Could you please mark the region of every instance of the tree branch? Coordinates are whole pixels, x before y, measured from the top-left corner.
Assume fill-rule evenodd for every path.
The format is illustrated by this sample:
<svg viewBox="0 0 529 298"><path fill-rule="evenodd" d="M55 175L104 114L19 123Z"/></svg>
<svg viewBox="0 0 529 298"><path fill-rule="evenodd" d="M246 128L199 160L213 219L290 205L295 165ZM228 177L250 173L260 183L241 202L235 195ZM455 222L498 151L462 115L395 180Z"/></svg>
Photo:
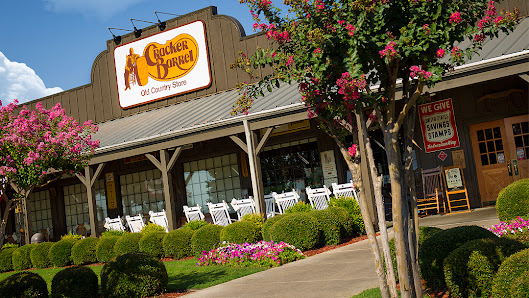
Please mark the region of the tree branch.
<svg viewBox="0 0 529 298"><path fill-rule="evenodd" d="M395 124L395 129L393 132L394 134L398 134L398 132L406 116L409 111L415 104L422 93L423 89L423 85L420 81L418 82L417 87L412 96L409 100L405 105L400 113L396 123Z"/></svg>

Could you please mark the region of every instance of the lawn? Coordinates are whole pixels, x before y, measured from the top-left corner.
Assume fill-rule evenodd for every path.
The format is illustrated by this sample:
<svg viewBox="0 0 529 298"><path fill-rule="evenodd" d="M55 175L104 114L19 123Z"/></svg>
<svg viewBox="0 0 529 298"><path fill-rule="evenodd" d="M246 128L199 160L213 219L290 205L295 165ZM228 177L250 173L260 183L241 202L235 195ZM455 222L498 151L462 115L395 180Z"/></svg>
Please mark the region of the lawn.
<svg viewBox="0 0 529 298"><path fill-rule="evenodd" d="M220 266L208 266L204 267L195 265L197 260L191 259L189 260L180 260L164 262L169 277L168 288L169 292L178 290L195 289L202 289L244 276L268 269L263 267L242 267ZM45 269L30 270L31 272L38 273L47 282L49 291L51 291L51 282L55 274L64 268L49 268ZM88 266L99 276L100 272L103 266ZM19 271L13 272L0 273L0 280L2 280Z"/></svg>

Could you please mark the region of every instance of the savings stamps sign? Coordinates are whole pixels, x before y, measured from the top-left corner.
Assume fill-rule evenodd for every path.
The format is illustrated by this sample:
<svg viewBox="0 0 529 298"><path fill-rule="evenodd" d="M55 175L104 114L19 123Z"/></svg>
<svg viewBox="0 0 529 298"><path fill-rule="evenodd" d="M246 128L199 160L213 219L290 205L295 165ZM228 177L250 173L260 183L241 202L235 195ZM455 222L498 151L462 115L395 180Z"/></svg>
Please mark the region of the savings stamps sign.
<svg viewBox="0 0 529 298"><path fill-rule="evenodd" d="M150 102L208 87L211 83L211 78L205 32L205 24L201 21L197 21L162 32L115 48L114 55L119 102L122 108L129 108Z"/></svg>
<svg viewBox="0 0 529 298"><path fill-rule="evenodd" d="M419 115L420 121L426 153L453 148L458 148L460 145L455 120L453 108L451 99L446 99L440 101L419 105Z"/></svg>

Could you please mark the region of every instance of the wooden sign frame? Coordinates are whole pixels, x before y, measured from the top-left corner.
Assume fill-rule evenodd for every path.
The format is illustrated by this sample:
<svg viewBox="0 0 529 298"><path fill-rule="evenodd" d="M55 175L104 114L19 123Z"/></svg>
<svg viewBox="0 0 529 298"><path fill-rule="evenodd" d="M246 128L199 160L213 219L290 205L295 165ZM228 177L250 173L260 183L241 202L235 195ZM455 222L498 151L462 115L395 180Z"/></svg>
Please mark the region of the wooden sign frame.
<svg viewBox="0 0 529 298"><path fill-rule="evenodd" d="M461 201L465 201L467 203L462 205L454 206L454 208L465 207L469 209L456 212L471 212L468 198L468 194L464 178L463 169L459 166L449 166L442 169L443 180L445 185L446 195L447 203L448 201L449 212L452 213L452 203ZM447 174L453 171L453 169L458 169L461 179L461 186L449 188L449 183L451 183L447 178ZM464 194L465 197L462 199L450 199L450 195L455 195L458 194Z"/></svg>

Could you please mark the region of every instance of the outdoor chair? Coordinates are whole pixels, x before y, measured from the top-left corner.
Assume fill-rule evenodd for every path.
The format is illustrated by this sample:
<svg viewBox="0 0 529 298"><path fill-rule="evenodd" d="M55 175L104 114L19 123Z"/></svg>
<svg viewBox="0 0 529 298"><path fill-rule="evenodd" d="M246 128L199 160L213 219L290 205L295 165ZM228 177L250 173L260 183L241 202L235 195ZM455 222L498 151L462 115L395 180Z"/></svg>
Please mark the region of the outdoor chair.
<svg viewBox="0 0 529 298"><path fill-rule="evenodd" d="M354 198L358 203L358 195L357 195L355 187L352 181L350 181L350 183L341 184L333 183L332 184L333 193L336 198L343 197L349 197Z"/></svg>
<svg viewBox="0 0 529 298"><path fill-rule="evenodd" d="M239 221L242 217L247 214L255 214L256 210L255 203L252 197L251 197L247 199L240 199L238 200L234 198L232 199L231 204L232 208L236 211L238 218Z"/></svg>
<svg viewBox="0 0 529 298"><path fill-rule="evenodd" d="M84 224L81 224L76 227L76 234L79 235L84 236L82 237L87 237L88 231Z"/></svg>
<svg viewBox="0 0 529 298"><path fill-rule="evenodd" d="M311 189L310 187L306 187L306 193L310 203L312 207L313 208L317 210L323 210L329 207L330 197L331 192L325 185L321 188Z"/></svg>
<svg viewBox="0 0 529 298"><path fill-rule="evenodd" d="M110 230L117 231L125 231L125 227L123 225L122 220L119 215L117 218L111 219L107 217L106 219L105 217L105 222L104 226L107 231L112 231Z"/></svg>
<svg viewBox="0 0 529 298"><path fill-rule="evenodd" d="M149 221L153 223L161 226L165 228L166 232L170 232L168 230L168 223L166 214L165 210L160 211L162 212L157 212L149 211L149 217L150 215Z"/></svg>
<svg viewBox="0 0 529 298"><path fill-rule="evenodd" d="M226 226L232 223L233 219L230 218L228 210L228 205L223 199L222 203L212 204L214 203L207 203L210 213L211 216L214 224L222 226Z"/></svg>
<svg viewBox="0 0 529 298"><path fill-rule="evenodd" d="M204 220L205 217L201 210L201 206L198 205L198 204L194 207L189 207L186 205L183 206L183 208L187 221L188 222L196 220Z"/></svg>
<svg viewBox="0 0 529 298"><path fill-rule="evenodd" d="M427 213L430 210L435 210L440 214L440 205L445 202L445 197L444 184L442 174L442 166L440 166L435 168L431 169L422 170L423 196L423 198L418 198L417 203L418 211L423 211Z"/></svg>
<svg viewBox="0 0 529 298"><path fill-rule="evenodd" d="M271 193L267 195L264 195L264 199L266 207L266 213L267 219L273 217L277 214L278 214L275 210L275 201L274 196L277 194L274 192Z"/></svg>
<svg viewBox="0 0 529 298"><path fill-rule="evenodd" d="M274 193L274 198L278 208L280 214L284 214L286 210L298 203L300 195L293 189L291 192L289 192L278 194Z"/></svg>
<svg viewBox="0 0 529 298"><path fill-rule="evenodd" d="M132 217L127 215L125 218L126 218L127 224L131 232L134 233L141 232L145 226L143 220L141 213L137 215Z"/></svg>

